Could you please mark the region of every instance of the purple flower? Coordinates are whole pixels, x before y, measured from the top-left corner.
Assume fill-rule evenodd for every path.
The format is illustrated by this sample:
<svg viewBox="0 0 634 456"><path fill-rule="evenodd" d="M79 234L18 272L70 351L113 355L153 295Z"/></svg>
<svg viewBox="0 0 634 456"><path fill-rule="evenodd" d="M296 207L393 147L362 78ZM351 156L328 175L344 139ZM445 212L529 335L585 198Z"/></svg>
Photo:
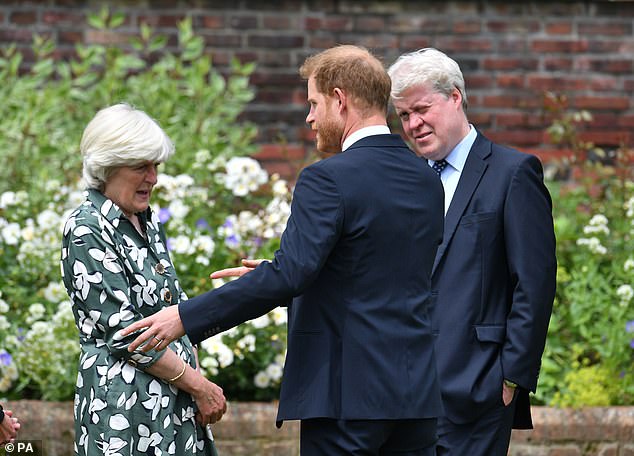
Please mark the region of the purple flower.
<svg viewBox="0 0 634 456"><path fill-rule="evenodd" d="M234 226L230 218L227 218L222 226L222 227L227 228L232 228Z"/></svg>
<svg viewBox="0 0 634 456"><path fill-rule="evenodd" d="M173 249L173 243L172 238L167 238L166 242L166 246L168 251L172 251Z"/></svg>
<svg viewBox="0 0 634 456"><path fill-rule="evenodd" d="M627 322L625 326L626 332L629 333L634 332L634 320Z"/></svg>
<svg viewBox="0 0 634 456"><path fill-rule="evenodd" d="M225 238L225 242L228 247L233 248L238 247L239 245L239 240L237 236L232 234L232 235L229 236Z"/></svg>
<svg viewBox="0 0 634 456"><path fill-rule="evenodd" d="M9 366L12 362L12 358L10 354L4 350L0 351L0 365Z"/></svg>
<svg viewBox="0 0 634 456"><path fill-rule="evenodd" d="M196 227L199 229L205 229L209 228L209 224L208 223L204 218L199 218L196 223Z"/></svg>
<svg viewBox="0 0 634 456"><path fill-rule="evenodd" d="M165 224L171 217L172 214L168 208L160 208L158 212L158 217L161 223Z"/></svg>
<svg viewBox="0 0 634 456"><path fill-rule="evenodd" d="M634 349L634 339L632 339L630 343L630 347Z"/></svg>

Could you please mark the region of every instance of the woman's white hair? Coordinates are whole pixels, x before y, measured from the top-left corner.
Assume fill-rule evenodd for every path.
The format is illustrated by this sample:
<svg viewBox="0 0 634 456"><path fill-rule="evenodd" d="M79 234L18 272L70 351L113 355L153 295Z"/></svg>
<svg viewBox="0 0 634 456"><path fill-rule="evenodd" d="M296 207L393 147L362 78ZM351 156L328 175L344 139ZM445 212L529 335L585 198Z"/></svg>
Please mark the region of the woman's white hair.
<svg viewBox="0 0 634 456"><path fill-rule="evenodd" d="M426 48L402 55L387 69L392 82L391 93L392 99L398 99L406 89L417 86L427 85L437 92L448 98L455 88L462 94L462 108L466 113L467 105L467 98L464 79L463 75L457 62L435 48Z"/></svg>
<svg viewBox="0 0 634 456"><path fill-rule="evenodd" d="M101 109L88 124L83 133L80 144L80 150L83 157L83 178L87 188L93 188L102 191L108 178L117 167L132 166L147 162L161 163L167 160L174 152L174 146L171 140L154 119L150 118L145 112L135 109L127 103L120 103L109 107Z"/></svg>

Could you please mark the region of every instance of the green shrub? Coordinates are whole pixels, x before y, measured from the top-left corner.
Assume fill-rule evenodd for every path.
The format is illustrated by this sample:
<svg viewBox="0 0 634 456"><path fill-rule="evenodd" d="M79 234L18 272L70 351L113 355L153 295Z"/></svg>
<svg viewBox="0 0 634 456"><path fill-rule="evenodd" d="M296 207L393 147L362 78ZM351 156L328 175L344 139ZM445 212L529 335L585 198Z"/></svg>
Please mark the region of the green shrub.
<svg viewBox="0 0 634 456"><path fill-rule="evenodd" d="M78 335L70 310L70 303L61 283L59 264L62 226L67 214L84 199L79 184L82 163L78 149L81 133L97 110L123 100L155 117L176 144L176 155L161 168L152 203L166 227L171 254L186 293L192 296L213 287L208 275L213 270L237 265L242 257L271 258L289 213L290 192L287 183L276 175L270 176L249 156L254 150L255 126L238 120L241 113L254 94L247 80L255 66L233 62L230 75L222 76L203 52L203 41L193 33L190 19L179 24L179 47L176 53L167 52L164 39L144 25L139 36L128 47L76 46L76 58L68 62L53 60L54 48L50 42L35 35L34 48L37 61L28 72L20 71L22 56L10 46L0 53L0 159L0 321L0 397L69 400L73 395L78 359ZM239 330L217 336L203 345L199 355L206 374L223 386L229 398L270 400L278 397L279 379L277 375L285 353L286 330L285 309L274 312L265 326L259 321L243 325ZM90 24L105 33L115 33L124 16L103 11L90 17ZM271 375L263 382L263 372Z"/></svg>
<svg viewBox="0 0 634 456"><path fill-rule="evenodd" d="M613 381L613 374L610 369L600 364L589 364L592 362L586 359L585 362L575 362L572 370L569 371L564 375L562 387L555 393L551 404L555 406L564 407L599 406L606 406L617 402L620 392L618 383Z"/></svg>
<svg viewBox="0 0 634 456"><path fill-rule="evenodd" d="M564 97L552 96L549 104L555 108L555 119L549 131L556 142L572 153L560 164L559 175L570 173L568 180L548 182L553 196L558 265L557 289L536 399L538 403L566 405L622 405L634 403L634 210L633 151L625 147L607 152L579 140L578 131L582 124L593 119L588 112L567 112ZM578 391L584 380L597 379L597 385L586 384L587 392L581 395Z"/></svg>

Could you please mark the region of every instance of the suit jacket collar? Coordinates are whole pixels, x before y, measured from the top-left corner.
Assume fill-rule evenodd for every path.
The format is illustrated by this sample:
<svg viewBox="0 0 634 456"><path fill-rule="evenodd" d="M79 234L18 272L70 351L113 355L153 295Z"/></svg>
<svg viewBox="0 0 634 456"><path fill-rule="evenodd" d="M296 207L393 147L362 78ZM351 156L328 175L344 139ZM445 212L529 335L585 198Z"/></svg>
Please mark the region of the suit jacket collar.
<svg viewBox="0 0 634 456"><path fill-rule="evenodd" d="M341 153L346 153L358 148L371 147L405 147L409 148L400 135L396 134L381 134L379 135L375 135L367 136L357 141L344 151Z"/></svg>
<svg viewBox="0 0 634 456"><path fill-rule="evenodd" d="M445 251L453 236L457 226L476 189L488 165L487 160L491 153L492 143L478 131L478 135L469 153L457 187L449 207L445 218L444 227L443 240L437 251L433 268L432 275L435 271L437 266L444 255Z"/></svg>

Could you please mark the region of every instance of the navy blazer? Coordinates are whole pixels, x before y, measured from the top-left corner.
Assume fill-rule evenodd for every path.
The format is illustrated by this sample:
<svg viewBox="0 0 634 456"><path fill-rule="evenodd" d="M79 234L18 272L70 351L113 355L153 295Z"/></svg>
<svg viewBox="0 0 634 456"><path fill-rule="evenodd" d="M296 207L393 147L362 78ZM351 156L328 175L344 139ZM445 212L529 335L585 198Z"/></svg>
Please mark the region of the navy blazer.
<svg viewBox="0 0 634 456"><path fill-rule="evenodd" d="M439 375L445 409L448 417L456 423L471 422L488 409L501 403L501 386L505 378L520 386L514 426L522 428L532 427L527 391L535 390L555 293L556 277L555 240L550 196L543 182L543 173L540 161L534 156L495 144L479 133L470 151L456 190L446 215L443 242L437 252L432 275L432 284L436 297L433 314L433 325L436 341Z"/></svg>
<svg viewBox="0 0 634 456"><path fill-rule="evenodd" d="M295 186L290 217L272 262L263 262L254 270L234 281L178 305L186 332L194 343L265 313L289 300L288 345L278 412L278 421L321 417L337 419L418 419L442 415L442 409L429 312L431 293L430 275L436 250L442 239L443 215L443 190L439 179L426 163L412 152L398 135L376 135L361 139L344 152L313 164L302 171Z"/></svg>

